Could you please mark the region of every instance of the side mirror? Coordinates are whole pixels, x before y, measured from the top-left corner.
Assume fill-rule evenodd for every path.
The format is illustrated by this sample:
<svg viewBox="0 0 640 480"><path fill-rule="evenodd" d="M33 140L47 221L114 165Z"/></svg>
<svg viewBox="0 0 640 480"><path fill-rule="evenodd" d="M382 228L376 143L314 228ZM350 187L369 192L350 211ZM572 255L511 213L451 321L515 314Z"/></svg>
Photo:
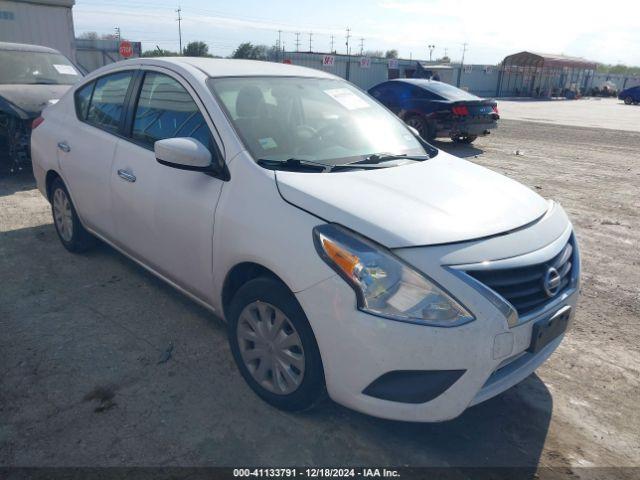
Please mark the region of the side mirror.
<svg viewBox="0 0 640 480"><path fill-rule="evenodd" d="M157 161L162 164L171 167L185 170L210 172L215 169L212 163L212 156L209 150L200 142L194 138L186 137L175 137L156 141L154 144L154 150Z"/></svg>

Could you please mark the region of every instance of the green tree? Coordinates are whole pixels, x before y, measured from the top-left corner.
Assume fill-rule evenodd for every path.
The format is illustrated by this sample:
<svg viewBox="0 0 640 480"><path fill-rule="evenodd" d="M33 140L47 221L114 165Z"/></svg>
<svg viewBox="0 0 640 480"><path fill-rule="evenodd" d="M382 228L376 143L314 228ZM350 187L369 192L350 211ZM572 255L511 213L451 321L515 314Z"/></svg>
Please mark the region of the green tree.
<svg viewBox="0 0 640 480"><path fill-rule="evenodd" d="M385 53L385 58L390 59L397 59L398 57L398 51L395 49L390 49L392 50L387 50Z"/></svg>
<svg viewBox="0 0 640 480"><path fill-rule="evenodd" d="M230 57L240 59L267 60L272 55L274 55L277 50L272 47L269 47L265 45L254 45L249 42L244 42L239 45Z"/></svg>
<svg viewBox="0 0 640 480"><path fill-rule="evenodd" d="M368 50L363 53L363 56L373 58L379 58L383 57L383 52L380 50Z"/></svg>
<svg viewBox="0 0 640 480"><path fill-rule="evenodd" d="M640 74L640 67L636 66L629 66L622 64L611 65L609 64L598 64L597 69L599 72L615 74L630 75L636 75Z"/></svg>
<svg viewBox="0 0 640 480"><path fill-rule="evenodd" d="M178 54L179 53L171 51L157 48L156 49L144 51L142 54L142 57L161 57L174 56L178 56Z"/></svg>
<svg viewBox="0 0 640 480"><path fill-rule="evenodd" d="M183 49L183 55L193 57L210 57L208 50L209 50L207 44L201 41L193 41L188 44Z"/></svg>

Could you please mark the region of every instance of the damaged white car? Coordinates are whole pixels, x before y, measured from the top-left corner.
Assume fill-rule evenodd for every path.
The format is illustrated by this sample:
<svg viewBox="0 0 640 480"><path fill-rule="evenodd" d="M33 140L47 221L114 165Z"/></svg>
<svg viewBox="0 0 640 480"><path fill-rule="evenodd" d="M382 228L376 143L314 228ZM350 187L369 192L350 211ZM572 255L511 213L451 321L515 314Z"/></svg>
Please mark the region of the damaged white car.
<svg viewBox="0 0 640 480"><path fill-rule="evenodd" d="M57 101L82 75L69 59L56 50L50 48L32 45L0 42L0 170L12 172L20 170L30 162L30 138L32 123L46 106Z"/></svg>

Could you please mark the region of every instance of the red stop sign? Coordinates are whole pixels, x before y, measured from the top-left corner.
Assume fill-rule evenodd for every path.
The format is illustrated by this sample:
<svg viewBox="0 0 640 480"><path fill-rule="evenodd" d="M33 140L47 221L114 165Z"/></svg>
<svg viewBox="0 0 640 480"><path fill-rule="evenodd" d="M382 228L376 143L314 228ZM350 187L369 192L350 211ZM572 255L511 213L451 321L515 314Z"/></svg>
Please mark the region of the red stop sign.
<svg viewBox="0 0 640 480"><path fill-rule="evenodd" d="M133 49L132 44L128 41L121 41L119 47L119 52L122 57L127 58L131 57L133 54Z"/></svg>

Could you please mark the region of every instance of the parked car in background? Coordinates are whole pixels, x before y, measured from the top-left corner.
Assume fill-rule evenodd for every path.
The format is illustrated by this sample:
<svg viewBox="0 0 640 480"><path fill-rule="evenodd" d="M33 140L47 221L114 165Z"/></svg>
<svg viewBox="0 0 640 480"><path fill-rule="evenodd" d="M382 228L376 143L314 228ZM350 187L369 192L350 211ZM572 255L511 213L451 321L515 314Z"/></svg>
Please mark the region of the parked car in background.
<svg viewBox="0 0 640 480"><path fill-rule="evenodd" d="M395 79L377 85L368 90L370 94L397 115L408 125L416 129L424 139L431 140L442 137L451 138L454 142L471 143L479 136L488 134L491 130L496 128L499 117L496 101L481 98L443 82L423 79Z"/></svg>
<svg viewBox="0 0 640 480"><path fill-rule="evenodd" d="M43 108L59 99L82 75L69 59L56 50L45 47L23 44L0 42L0 170L17 171L30 161L30 136L33 120L39 116Z"/></svg>
<svg viewBox="0 0 640 480"><path fill-rule="evenodd" d="M558 347L573 317L579 289L579 254L571 223L562 207L507 177L434 148L373 99L339 77L315 69L257 61L178 57L122 61L92 72L57 103L45 109L32 136L33 169L39 190L52 204L53 221L62 245L73 253L90 248L94 236L104 240L205 307L226 318L231 352L242 375L256 394L279 409L298 410L314 406L327 392L335 401L368 414L398 420L439 421L456 417L468 407L498 394L526 378Z"/></svg>
<svg viewBox="0 0 640 480"><path fill-rule="evenodd" d="M618 96L618 99L623 100L625 104L629 105L632 104L636 104L640 103L640 86L635 86L621 91Z"/></svg>

